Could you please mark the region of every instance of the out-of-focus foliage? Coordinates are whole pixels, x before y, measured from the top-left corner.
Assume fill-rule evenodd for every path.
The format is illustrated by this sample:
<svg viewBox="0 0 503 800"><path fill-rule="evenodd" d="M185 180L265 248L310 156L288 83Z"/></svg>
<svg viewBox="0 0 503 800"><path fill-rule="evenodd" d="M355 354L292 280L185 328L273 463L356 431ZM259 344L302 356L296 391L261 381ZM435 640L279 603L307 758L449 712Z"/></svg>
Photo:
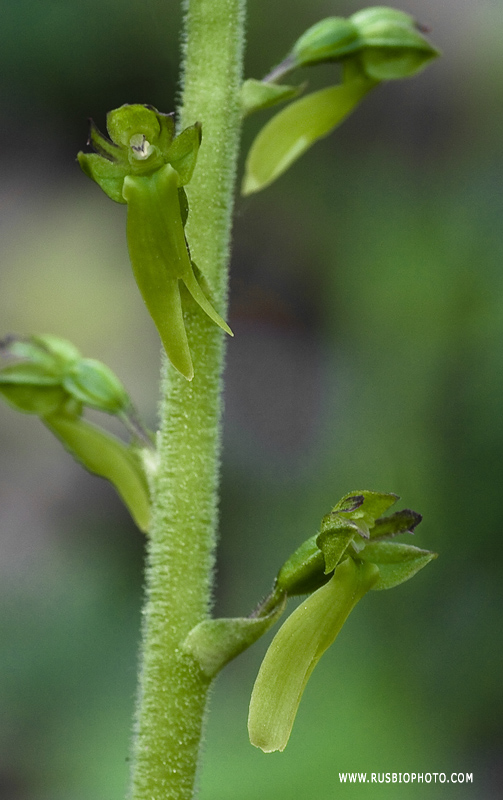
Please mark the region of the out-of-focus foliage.
<svg viewBox="0 0 503 800"><path fill-rule="evenodd" d="M439 558L408 584L363 600L311 679L288 748L281 756L266 756L249 745L246 728L248 701L266 640L225 668L214 693L201 786L201 800L345 796L338 783L339 771L474 771L474 786L429 786L428 798L498 798L503 709L501 686L501 499L503 448L503 280L501 98L503 90L500 1L406 0L399 6L430 26L444 57L419 77L384 89L260 197L238 201L229 319L236 338L229 344L217 604L219 616L245 615L268 590L278 568L297 545L316 530L320 516L339 496L360 486L396 492L425 517L412 542L439 552ZM151 428L155 419L158 343L130 273L124 235L124 209L109 202L81 177L74 157L85 141L88 115L103 125L105 111L126 102L146 102L173 111L179 6L155 0L146 3L13 0L1 4L0 51L3 144L0 195L0 316L2 333L53 332L110 365L124 382ZM0 422L0 796L6 800L117 800L124 795L140 622L142 541L106 484L78 469L34 420L1 407ZM329 14L350 15L363 3L250 2L247 76L265 75L309 25ZM272 109L247 122L244 151ZM400 797L424 799L424 787L401 787ZM347 796L368 799L370 787L354 785ZM376 785L371 797L389 797L389 787Z"/></svg>

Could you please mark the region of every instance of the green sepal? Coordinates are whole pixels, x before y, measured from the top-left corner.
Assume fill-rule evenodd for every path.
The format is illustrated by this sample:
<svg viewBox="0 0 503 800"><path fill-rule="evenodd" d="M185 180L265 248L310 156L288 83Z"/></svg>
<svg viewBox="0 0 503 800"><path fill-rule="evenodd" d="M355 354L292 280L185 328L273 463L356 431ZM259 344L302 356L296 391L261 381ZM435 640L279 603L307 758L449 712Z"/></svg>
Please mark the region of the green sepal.
<svg viewBox="0 0 503 800"><path fill-rule="evenodd" d="M171 165L167 164L151 175L127 176L124 182L123 195L128 204L127 231L128 246L135 279L151 316L157 328L168 357L175 368L190 381L194 375L193 368L183 315L180 280L201 308L214 322L232 336L230 329L213 307L201 288L194 273L186 243L181 212L178 174Z"/></svg>
<svg viewBox="0 0 503 800"><path fill-rule="evenodd" d="M292 99L302 93L306 85L292 86L270 83L254 79L249 79L243 82L241 90L241 104L244 117L248 116L258 111L268 108L285 101Z"/></svg>
<svg viewBox="0 0 503 800"><path fill-rule="evenodd" d="M168 113L163 113L156 110L155 112L159 123L160 129L159 137L157 141L157 145L163 155L167 154L175 136L175 116L174 112Z"/></svg>
<svg viewBox="0 0 503 800"><path fill-rule="evenodd" d="M66 392L61 388L59 375L47 364L23 362L3 367L0 371L0 395L15 409L23 413L34 414L42 416L53 412L63 405L67 397Z"/></svg>
<svg viewBox="0 0 503 800"><path fill-rule="evenodd" d="M36 334L31 336L28 340L24 340L29 346L24 355L22 357L20 352L15 352L18 356L41 362L47 357L46 354L50 357L52 363L59 365L61 369L65 369L70 365L74 363L81 357L80 352L70 341L63 339L52 334Z"/></svg>
<svg viewBox="0 0 503 800"><path fill-rule="evenodd" d="M144 135L151 144L156 143L161 133L161 126L157 111L152 107L140 104L126 104L107 113L107 129L112 141L122 148L129 149L131 136Z"/></svg>
<svg viewBox="0 0 503 800"><path fill-rule="evenodd" d="M378 80L391 80L409 77L419 72L427 66L431 60L439 56L439 52L422 34L413 17L399 10L385 7L374 7L357 12L349 18L357 30L362 44L360 60L368 76Z"/></svg>
<svg viewBox="0 0 503 800"><path fill-rule="evenodd" d="M292 49L293 60L296 66L306 66L329 62L338 61L359 50L362 45L358 30L351 20L339 17L329 17L317 23L308 29L297 41Z"/></svg>
<svg viewBox="0 0 503 800"><path fill-rule="evenodd" d="M331 513L342 513L349 514L361 507L365 500L364 494L359 493L347 493L333 508Z"/></svg>
<svg viewBox="0 0 503 800"><path fill-rule="evenodd" d="M28 338L10 337L0 343L0 351L10 357L23 360L13 365L9 365L0 370L0 383L6 387L22 385L36 390L50 386L59 387L59 392L47 403L46 399L34 400L31 408L26 392L22 394L23 409L43 416L47 413L52 413L58 406L54 405L56 398L60 398L58 405L72 400L80 409L82 405L108 413L121 416L129 427L132 422L138 427L136 421L132 419L134 412L131 401L123 385L111 370L103 363L94 359L82 358L79 351L71 342L52 335L34 335Z"/></svg>
<svg viewBox="0 0 503 800"><path fill-rule="evenodd" d="M206 676L211 679L228 663L249 647L263 635L280 617L286 607L286 596L284 595L275 607L267 615L260 617L232 618L223 618L206 620L200 623L190 631L182 646L183 651L193 656L198 662L201 669Z"/></svg>
<svg viewBox="0 0 503 800"><path fill-rule="evenodd" d="M72 343L50 334L43 335L33 335L29 337L9 336L0 342L0 353L9 357L24 360L33 364L37 364L56 374L80 358L80 353Z"/></svg>
<svg viewBox="0 0 503 800"><path fill-rule="evenodd" d="M360 531L356 524L349 520L342 519L336 514L332 513L323 518L321 531L316 540L317 545L320 549L323 555L325 564L325 574L332 573L343 557L348 547Z"/></svg>
<svg viewBox="0 0 503 800"><path fill-rule="evenodd" d="M179 186L183 186L189 183L195 168L202 135L202 131L200 123L196 123L181 132L173 141L167 153L167 160L176 171L179 177Z"/></svg>
<svg viewBox="0 0 503 800"><path fill-rule="evenodd" d="M131 401L123 385L111 370L103 363L93 359L82 358L73 365L68 373L64 376L62 385L71 396L86 406L112 414L125 414L131 406Z"/></svg>
<svg viewBox="0 0 503 800"><path fill-rule="evenodd" d="M317 534L303 542L283 565L278 573L275 584L275 589L280 592L284 592L289 596L293 596L311 593L326 583L328 579L325 573L325 563L323 555L316 542Z"/></svg>
<svg viewBox="0 0 503 800"><path fill-rule="evenodd" d="M274 638L262 662L253 690L250 703L248 726L251 743L266 752L284 750L289 738L301 698L310 675L324 652L332 644L354 606L372 586L378 577L378 568L371 564L357 564L349 557L339 565L330 580L299 605L284 623Z"/></svg>
<svg viewBox="0 0 503 800"><path fill-rule="evenodd" d="M293 163L317 141L330 133L350 114L369 91L377 85L375 81L362 76L339 85L320 90L292 103L273 117L262 129L255 139L246 160L245 173L242 189L243 195L248 195L261 190L270 184L286 171Z"/></svg>
<svg viewBox="0 0 503 800"><path fill-rule="evenodd" d="M66 394L59 386L35 387L28 384L2 383L0 380L0 396L13 408L21 413L34 414L42 417L52 413L59 409L65 402L67 398Z"/></svg>
<svg viewBox="0 0 503 800"><path fill-rule="evenodd" d="M370 35L375 26L382 26L399 24L405 27L410 27L415 29L419 29L415 18L408 13L399 9L383 6L363 8L348 17L352 24L356 26L363 38Z"/></svg>
<svg viewBox="0 0 503 800"><path fill-rule="evenodd" d="M60 375L49 367L38 363L21 362L3 367L0 371L0 384L7 385L21 385L36 387L57 386L60 382Z"/></svg>
<svg viewBox="0 0 503 800"><path fill-rule="evenodd" d="M376 565L379 571L379 576L372 589L377 590L383 590L392 588L410 579L429 562L437 557L437 554L414 546L395 542L383 541L369 542L358 554L358 558L366 563Z"/></svg>
<svg viewBox="0 0 503 800"><path fill-rule="evenodd" d="M126 505L139 528L146 532L149 526L150 514L150 501L148 483L140 459L134 449L126 446L123 442L81 418L56 413L43 418L44 423L78 462L82 464L87 470L108 480L113 484Z"/></svg>
<svg viewBox="0 0 503 800"><path fill-rule="evenodd" d="M410 46L406 47L372 47L368 46L363 49L359 57L363 69L369 77L378 81L400 79L414 76L427 67L431 60L439 56L439 52L432 48L428 49Z"/></svg>
<svg viewBox="0 0 503 800"><path fill-rule="evenodd" d="M370 529L374 527L375 521L385 513L390 507L396 503L399 498L395 493L383 493L366 490L353 492L345 496L332 510L332 514L336 513L351 521L356 525L361 536L368 538L370 534ZM353 498L363 498L362 502L360 502L352 508L346 510L346 505L351 502Z"/></svg>
<svg viewBox="0 0 503 800"><path fill-rule="evenodd" d="M126 202L122 194L124 179L130 172L129 164L114 163L95 153L87 153L79 152L77 156L80 165L85 174L98 184L107 196L116 202L124 204Z"/></svg>
<svg viewBox="0 0 503 800"><path fill-rule="evenodd" d="M386 517L377 519L374 526L370 532L370 539L372 540L395 536L407 532L412 533L417 525L422 521L422 515L409 509L406 509L396 512Z"/></svg>

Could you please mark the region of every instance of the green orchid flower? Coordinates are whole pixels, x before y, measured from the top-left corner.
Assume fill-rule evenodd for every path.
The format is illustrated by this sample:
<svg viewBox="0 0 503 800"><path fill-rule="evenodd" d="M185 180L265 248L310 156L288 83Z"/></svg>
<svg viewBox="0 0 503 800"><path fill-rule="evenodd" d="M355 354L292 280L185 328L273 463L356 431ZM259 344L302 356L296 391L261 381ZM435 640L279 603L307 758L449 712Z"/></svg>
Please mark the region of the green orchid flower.
<svg viewBox="0 0 503 800"><path fill-rule="evenodd" d="M308 595L286 620L274 638L261 665L251 696L248 726L251 743L266 752L282 751L287 745L303 692L310 676L322 655L334 641L353 608L368 591L390 589L408 580L434 558L436 554L410 545L389 541L397 535L412 531L421 521L421 514L407 509L383 516L399 498L394 494L362 490L345 495L322 520L319 533L306 540L290 557L279 570L272 593L261 606L260 614L271 613L284 598L304 594Z"/></svg>
<svg viewBox="0 0 503 800"><path fill-rule="evenodd" d="M96 152L77 154L82 170L114 201L128 205L127 240L134 276L148 310L157 328L170 363L188 380L192 380L194 372L183 314L186 298L181 290L182 284L198 305L218 326L232 336L232 331L216 311L208 298L197 269L191 258L184 231L189 209L184 187L192 177L201 140L201 126L197 123L187 128L175 137L174 115L161 113L151 106L139 105L125 105L107 114L108 139L91 123L89 142Z"/></svg>

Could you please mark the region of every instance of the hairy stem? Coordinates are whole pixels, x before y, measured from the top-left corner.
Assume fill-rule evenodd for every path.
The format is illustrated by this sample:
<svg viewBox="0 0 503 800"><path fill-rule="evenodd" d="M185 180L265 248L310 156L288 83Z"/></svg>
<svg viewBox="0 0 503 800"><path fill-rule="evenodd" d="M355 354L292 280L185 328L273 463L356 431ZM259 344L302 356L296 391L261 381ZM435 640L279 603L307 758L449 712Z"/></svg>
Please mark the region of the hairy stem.
<svg viewBox="0 0 503 800"><path fill-rule="evenodd" d="M224 334L187 295L186 323L196 376L190 383L165 363L163 368L159 449L160 465L154 488L153 519L149 542L141 672L133 760L131 797L135 800L185 800L192 797L209 683L193 660L180 649L190 629L209 615L216 534L220 436L220 400ZM227 274L232 204L240 124L239 91L241 80L244 16L244 0L187 0L185 24L183 88L180 128L198 121L202 123L203 139L194 176L188 188L190 211L186 232L193 258L208 281L215 306L225 316L227 293Z"/></svg>

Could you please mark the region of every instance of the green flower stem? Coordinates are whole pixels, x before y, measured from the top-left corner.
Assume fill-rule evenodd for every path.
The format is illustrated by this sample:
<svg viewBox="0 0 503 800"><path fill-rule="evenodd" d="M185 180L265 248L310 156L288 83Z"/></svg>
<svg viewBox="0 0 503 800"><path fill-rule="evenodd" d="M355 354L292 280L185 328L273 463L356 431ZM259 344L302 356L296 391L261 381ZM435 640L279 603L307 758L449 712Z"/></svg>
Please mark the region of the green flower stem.
<svg viewBox="0 0 503 800"><path fill-rule="evenodd" d="M159 443L160 465L154 488L151 534L149 541L143 644L131 794L133 800L184 800L192 797L209 682L191 656L184 654L180 648L189 631L209 615L216 534L220 433L220 394L224 334L187 295L186 322L196 376L190 384L168 364L164 365ZM202 124L203 138L196 169L188 189L190 212L186 230L192 257L207 278L215 305L221 314L225 314L231 214L240 124L239 90L241 82L244 16L244 0L188 0L185 24L184 82L180 125L181 129L197 121Z"/></svg>

